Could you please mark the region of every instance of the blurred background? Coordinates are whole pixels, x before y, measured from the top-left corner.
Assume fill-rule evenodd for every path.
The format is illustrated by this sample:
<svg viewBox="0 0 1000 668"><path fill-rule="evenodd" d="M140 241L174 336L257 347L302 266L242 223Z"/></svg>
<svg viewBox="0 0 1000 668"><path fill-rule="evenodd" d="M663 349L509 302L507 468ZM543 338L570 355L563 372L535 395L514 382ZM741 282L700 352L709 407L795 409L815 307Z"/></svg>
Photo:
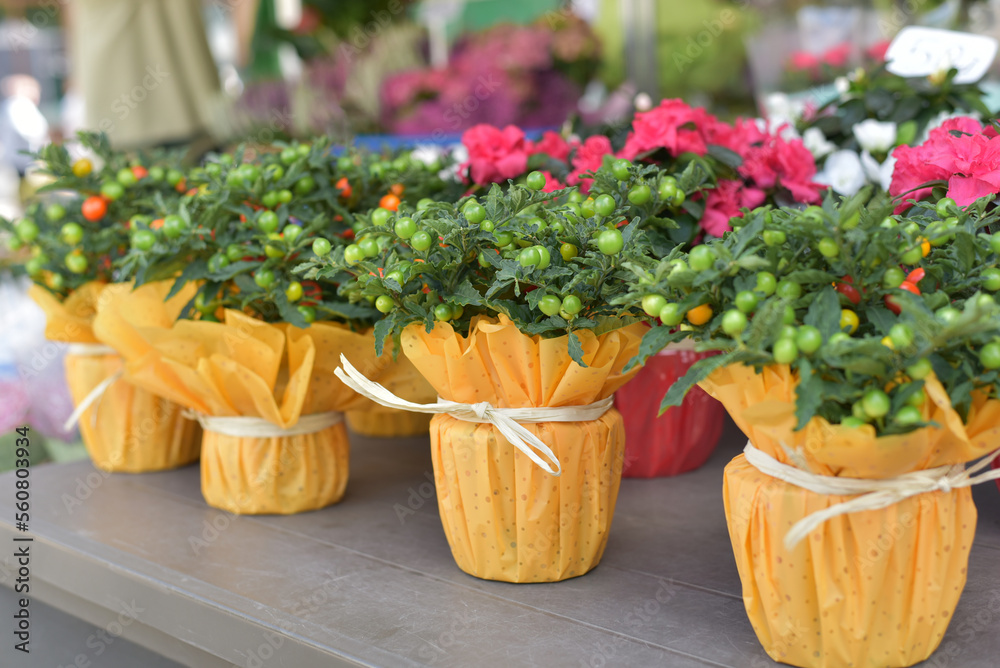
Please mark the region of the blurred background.
<svg viewBox="0 0 1000 668"><path fill-rule="evenodd" d="M464 130L481 123L521 126L531 137L549 129L578 133L624 134L635 111L648 109L664 98L682 98L727 119L742 115L794 120L804 107L822 105L857 67L878 66L892 37L905 26L922 25L1000 36L1000 0L871 0L867 2L781 0L83 0L0 0L0 216L17 217L23 201L40 183L27 154L51 141L68 140L82 129L105 131L116 149L175 147L186 149L192 161L209 150L325 134L374 149L458 143ZM38 397L19 391L14 362L38 355L45 362L43 322L15 279L0 283L0 392L0 435L35 411L35 423L58 425L36 412L66 413L70 405L58 364L40 364L54 375L34 383ZM59 459L59 444L77 437L52 426L50 456ZM995 70L982 87L995 91Z"/></svg>
<svg viewBox="0 0 1000 668"><path fill-rule="evenodd" d="M872 0L868 2L776 0L423 0L2 0L0 8L0 164L23 175L27 158L18 152L86 128L103 130L122 148L178 143L212 146L251 138L302 137L329 132L342 137L450 141L476 123L516 124L528 129L560 127L563 123L610 124L630 118L634 104L649 105L664 97L681 97L725 117L766 111L768 93L816 90L857 66L879 61L893 35L908 24L996 33L1000 0Z"/></svg>

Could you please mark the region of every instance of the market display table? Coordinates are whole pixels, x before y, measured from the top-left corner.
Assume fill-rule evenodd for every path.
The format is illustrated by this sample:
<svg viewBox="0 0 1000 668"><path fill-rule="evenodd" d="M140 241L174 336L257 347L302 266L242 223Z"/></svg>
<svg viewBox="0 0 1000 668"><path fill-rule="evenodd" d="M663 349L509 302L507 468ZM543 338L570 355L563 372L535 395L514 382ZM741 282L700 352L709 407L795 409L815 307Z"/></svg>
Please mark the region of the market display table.
<svg viewBox="0 0 1000 668"><path fill-rule="evenodd" d="M761 651L743 609L740 585L728 538L721 498L721 470L746 442L730 422L715 457L701 470L675 478L624 481L604 562L587 576L555 584L516 585L482 581L461 573L453 562L438 518L427 439L381 440L352 437L351 479L344 502L324 510L292 516L235 516L207 507L200 495L198 466L158 474L100 474L88 462L40 466L31 470L31 521L28 535L14 530L14 474L0 475L0 579L10 589L15 578L13 537L32 536L30 570L34 663L12 649L12 593L0 589L3 666L107 666L114 640L166 657L155 665L308 668L314 666L729 666L735 668L776 665ZM965 592L944 641L928 666L995 666L1000 652L1000 493L990 483L974 490L980 519ZM94 627L62 631L51 626L79 624L79 619Z"/></svg>

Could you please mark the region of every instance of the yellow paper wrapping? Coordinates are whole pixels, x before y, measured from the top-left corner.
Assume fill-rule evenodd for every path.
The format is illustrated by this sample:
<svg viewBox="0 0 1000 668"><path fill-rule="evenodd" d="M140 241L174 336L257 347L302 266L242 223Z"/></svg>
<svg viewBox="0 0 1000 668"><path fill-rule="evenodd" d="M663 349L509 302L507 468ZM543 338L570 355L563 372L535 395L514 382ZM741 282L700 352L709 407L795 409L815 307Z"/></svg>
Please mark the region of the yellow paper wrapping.
<svg viewBox="0 0 1000 668"><path fill-rule="evenodd" d="M224 322L187 321L165 322L157 316L163 309L163 293L154 297L114 288L99 310L94 329L101 340L121 351L126 361L127 377L134 383L206 416L261 418L285 430L297 424L300 416L360 409L367 401L342 384L334 375L342 352L369 377L379 381L391 366L389 356L376 357L371 336L334 323L316 323L303 330L284 323L267 324L234 310L225 311ZM345 426L341 423L312 434L264 438L252 436L234 437L206 431L202 446L202 491L207 504L233 512L289 514L324 507L342 499L348 475L349 446Z"/></svg>
<svg viewBox="0 0 1000 668"><path fill-rule="evenodd" d="M349 443L344 424L340 423L316 433L268 438L231 436L208 431L204 433L201 472L203 494L210 505L237 514L287 514L320 508L338 502L345 493L349 471Z"/></svg>
<svg viewBox="0 0 1000 668"><path fill-rule="evenodd" d="M850 498L812 493L761 473L740 455L726 467L724 478L725 509L748 617L765 651L776 661L804 667L837 668L849 665L874 668L910 666L929 657L942 640L965 584L967 563L976 525L976 511L969 488L913 496L888 508L843 515L828 520L789 552L782 543L787 530L802 517Z"/></svg>
<svg viewBox="0 0 1000 668"><path fill-rule="evenodd" d="M183 417L179 405L136 387L124 379L115 381L81 416L78 423L84 443L95 466L103 470L138 473L168 469L190 464L198 459L200 448L200 428L196 423ZM91 281L75 291L63 302L59 302L52 294L37 286L32 286L29 294L46 313L46 338L72 343L99 344L91 325L107 285ZM64 359L67 384L75 404L83 402L97 386L122 369L122 358L116 354L89 355L67 354Z"/></svg>
<svg viewBox="0 0 1000 668"><path fill-rule="evenodd" d="M551 448L562 465L561 477L549 475L507 442L491 425L464 422L446 415L435 415L430 426L433 465L442 523L456 563L463 571L480 578L513 582L551 582L582 575L599 564L608 536L620 484L624 447L624 428L620 414L612 408L598 420L573 423L543 423L523 425ZM610 396L634 374L624 374L621 369L636 354L645 326L634 325L596 336L588 331L579 332L586 367L579 367L569 356L566 337L546 339L524 335L502 315L499 321L485 318L474 321L468 339L455 332L449 324L440 323L428 334L421 325L406 329L402 339L403 351L443 399L466 403L488 402L497 408L586 405Z"/></svg>
<svg viewBox="0 0 1000 668"><path fill-rule="evenodd" d="M353 432L372 437L400 437L428 435L431 415L387 408L368 400L364 409L347 412L347 424ZM398 397L416 403L431 403L436 401L436 392L407 358L402 354L383 372L381 384Z"/></svg>
<svg viewBox="0 0 1000 668"><path fill-rule="evenodd" d="M965 583L967 562L976 524L976 512L969 488L918 495L889 507L833 517L790 551L782 544L787 531L802 518L852 497L817 494L760 473L740 454L725 469L723 490L726 513L748 616L765 651L775 660L802 667L874 666L909 666L927 658L941 642ZM924 380L928 401L923 408L925 418L942 424L941 428L924 428L905 435L876 438L872 426L853 429L815 418L802 430L794 431L795 379L786 365L767 367L760 374L740 364L715 371L701 386L721 402L755 447L788 464L782 444L801 451L816 474L862 478L890 478L905 472L968 461L997 448L1000 403L977 395L966 426L952 408L946 392L934 377Z"/></svg>

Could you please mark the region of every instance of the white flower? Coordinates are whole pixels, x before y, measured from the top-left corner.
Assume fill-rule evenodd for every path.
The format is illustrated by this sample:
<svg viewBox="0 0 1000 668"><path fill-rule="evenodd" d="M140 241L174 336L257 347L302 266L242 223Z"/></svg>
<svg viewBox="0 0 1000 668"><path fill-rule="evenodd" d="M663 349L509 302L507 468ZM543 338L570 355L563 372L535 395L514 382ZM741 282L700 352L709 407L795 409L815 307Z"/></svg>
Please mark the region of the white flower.
<svg viewBox="0 0 1000 668"><path fill-rule="evenodd" d="M891 152L884 162L880 164L869 152L865 151L861 154L860 158L864 171L868 180L878 185L883 190L887 192L891 184L893 172L896 160Z"/></svg>
<svg viewBox="0 0 1000 668"><path fill-rule="evenodd" d="M653 101L650 95L644 92L640 92L635 97L633 103L637 111L643 112L648 111L653 107Z"/></svg>
<svg viewBox="0 0 1000 668"><path fill-rule="evenodd" d="M834 84L836 92L837 90L838 95L842 96L847 93L850 87L850 80L844 76L840 76L835 79Z"/></svg>
<svg viewBox="0 0 1000 668"><path fill-rule="evenodd" d="M762 132L771 135L776 135L786 141L791 141L800 138L798 132L795 128L793 122L789 119L775 117L765 118L757 118L753 119L756 126Z"/></svg>
<svg viewBox="0 0 1000 668"><path fill-rule="evenodd" d="M846 196L851 196L857 193L868 181L860 158L853 150L841 150L833 153L827 158L823 171L816 175L814 181L831 186L837 192Z"/></svg>
<svg viewBox="0 0 1000 668"><path fill-rule="evenodd" d="M458 181L462 179L459 174L461 171L461 165L469 160L468 149L462 144L456 144L451 149L449 158L451 163L440 171L438 175L442 180L449 180Z"/></svg>
<svg viewBox="0 0 1000 668"><path fill-rule="evenodd" d="M764 115L768 118L769 122L774 123L775 127L783 123L787 123L793 126L803 114L805 107L805 101L800 99L794 99L783 93L778 92L770 94L763 100L763 107Z"/></svg>
<svg viewBox="0 0 1000 668"><path fill-rule="evenodd" d="M805 146L812 154L814 158L818 160L831 153L837 149L836 145L828 140L820 129L816 127L810 127L802 134L802 140Z"/></svg>
<svg viewBox="0 0 1000 668"><path fill-rule="evenodd" d="M411 159L427 166L432 166L440 163L444 152L442 148L434 145L419 145L412 150L410 155Z"/></svg>
<svg viewBox="0 0 1000 668"><path fill-rule="evenodd" d="M887 153L895 142L898 127L892 122L881 122L874 119L867 119L854 126L853 131L854 135L862 149L874 153Z"/></svg>

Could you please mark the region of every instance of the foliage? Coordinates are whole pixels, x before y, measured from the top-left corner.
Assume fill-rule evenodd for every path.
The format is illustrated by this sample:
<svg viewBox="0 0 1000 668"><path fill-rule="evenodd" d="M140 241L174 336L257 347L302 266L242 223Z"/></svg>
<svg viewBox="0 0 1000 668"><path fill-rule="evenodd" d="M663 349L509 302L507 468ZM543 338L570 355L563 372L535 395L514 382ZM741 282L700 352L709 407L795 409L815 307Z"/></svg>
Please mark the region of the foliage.
<svg viewBox="0 0 1000 668"><path fill-rule="evenodd" d="M664 399L663 406L678 405L688 389L724 364L743 363L759 368L786 362L798 376L798 427L819 415L832 423L872 423L880 434L904 433L925 423L903 408L921 391L928 362L964 418L976 391L996 396L1000 381L991 353L1000 351L1000 312L990 292L1000 289L1000 272L996 269L1000 240L986 230L999 216L987 197L962 210L946 199L937 205L920 202L904 218L862 206L869 193L863 192L851 200L839 201L829 196L821 207L754 210L738 229L689 253L676 250L661 261L646 258L631 267L635 276L632 290L617 303L660 307L661 324L646 335L638 363L670 342L690 337L703 349L722 352L695 365ZM886 392L892 408L882 416L863 409L864 399L873 391Z"/></svg>

